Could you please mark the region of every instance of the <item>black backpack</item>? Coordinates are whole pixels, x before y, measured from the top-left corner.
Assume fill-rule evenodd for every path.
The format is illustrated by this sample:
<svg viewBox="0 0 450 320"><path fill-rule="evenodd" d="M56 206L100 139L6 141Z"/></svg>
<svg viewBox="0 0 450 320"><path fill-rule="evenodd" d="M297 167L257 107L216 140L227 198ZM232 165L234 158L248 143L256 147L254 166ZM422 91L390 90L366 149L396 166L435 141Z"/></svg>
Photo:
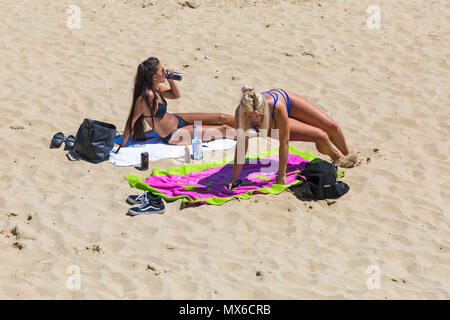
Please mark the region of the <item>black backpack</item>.
<svg viewBox="0 0 450 320"><path fill-rule="evenodd" d="M303 183L299 186L302 197L315 200L320 200L332 198L336 198L341 196L349 191L349 186L341 181L336 181L337 177L337 167L329 162L320 160L322 161L314 161L306 163L304 170L297 175L297 179L303 180Z"/></svg>
<svg viewBox="0 0 450 320"><path fill-rule="evenodd" d="M84 119L77 132L75 139L74 148L73 150L75 155L89 162L98 163L109 159L109 155L114 145L114 139L116 135L116 128L114 125L90 119Z"/></svg>

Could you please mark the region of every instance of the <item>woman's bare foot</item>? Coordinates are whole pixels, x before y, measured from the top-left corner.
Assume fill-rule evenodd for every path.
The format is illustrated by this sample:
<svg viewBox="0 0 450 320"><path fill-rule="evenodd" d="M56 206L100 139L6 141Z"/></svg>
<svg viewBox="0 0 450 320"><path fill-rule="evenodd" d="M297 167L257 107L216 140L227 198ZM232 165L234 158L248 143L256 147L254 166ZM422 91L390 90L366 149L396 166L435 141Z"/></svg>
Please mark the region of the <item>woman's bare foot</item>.
<svg viewBox="0 0 450 320"><path fill-rule="evenodd" d="M342 157L335 161L335 164L340 167L345 168L351 168L359 164L358 159L357 153L353 152L355 153L350 153L347 155Z"/></svg>

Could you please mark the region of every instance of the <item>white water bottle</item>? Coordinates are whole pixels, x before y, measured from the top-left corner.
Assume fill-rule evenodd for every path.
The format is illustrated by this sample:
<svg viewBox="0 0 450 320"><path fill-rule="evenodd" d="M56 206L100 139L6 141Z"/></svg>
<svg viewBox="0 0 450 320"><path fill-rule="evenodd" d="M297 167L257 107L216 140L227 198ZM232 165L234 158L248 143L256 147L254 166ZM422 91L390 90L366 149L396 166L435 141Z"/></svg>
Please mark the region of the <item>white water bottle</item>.
<svg viewBox="0 0 450 320"><path fill-rule="evenodd" d="M202 140L201 140L199 132L197 131L197 127L194 123L193 129L194 133L192 140L193 158L195 160L201 160L203 159Z"/></svg>

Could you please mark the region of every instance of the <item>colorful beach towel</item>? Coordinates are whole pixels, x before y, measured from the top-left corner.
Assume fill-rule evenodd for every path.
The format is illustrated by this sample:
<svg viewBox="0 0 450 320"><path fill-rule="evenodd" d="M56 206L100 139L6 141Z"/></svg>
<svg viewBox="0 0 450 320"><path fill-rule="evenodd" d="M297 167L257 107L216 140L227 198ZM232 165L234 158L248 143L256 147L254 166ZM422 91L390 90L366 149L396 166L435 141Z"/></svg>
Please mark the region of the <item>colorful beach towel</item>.
<svg viewBox="0 0 450 320"><path fill-rule="evenodd" d="M198 204L196 203L219 205L234 198L247 199L254 193L267 193L278 194L288 187L298 184L301 180L296 180L296 174L304 169L306 162L317 159L314 155L297 149L290 145L286 177L286 185L275 184L276 174L278 170L278 148L274 148L268 152L247 156L240 175L244 181L242 185L232 190L228 190L227 186L230 182L233 166L233 159L226 159L222 161L196 164L187 164L180 167L172 167L165 171L155 168L147 179L134 174L125 175L131 186L144 191L150 191L161 196L167 201L182 199L183 203Z"/></svg>

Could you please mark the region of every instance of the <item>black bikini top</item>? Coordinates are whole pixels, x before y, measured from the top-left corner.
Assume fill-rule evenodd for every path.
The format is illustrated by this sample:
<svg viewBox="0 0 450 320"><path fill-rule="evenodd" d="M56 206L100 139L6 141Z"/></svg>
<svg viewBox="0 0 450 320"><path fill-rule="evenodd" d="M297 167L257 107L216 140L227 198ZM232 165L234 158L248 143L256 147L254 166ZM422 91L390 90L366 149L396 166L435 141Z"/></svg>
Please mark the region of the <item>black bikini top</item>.
<svg viewBox="0 0 450 320"><path fill-rule="evenodd" d="M163 118L165 114L167 111L167 103L163 96L160 93L160 96L162 99L164 103L158 103L157 111L154 117L159 118ZM158 99L157 98L156 92L152 89L154 95L154 99ZM150 116L143 116L146 117L152 117Z"/></svg>
<svg viewBox="0 0 450 320"><path fill-rule="evenodd" d="M164 103L159 103L158 106L157 111L155 115L155 117L159 118L163 118L165 114L167 111L167 103L163 96L161 94L160 96ZM153 92L156 99L156 95L154 90Z"/></svg>

